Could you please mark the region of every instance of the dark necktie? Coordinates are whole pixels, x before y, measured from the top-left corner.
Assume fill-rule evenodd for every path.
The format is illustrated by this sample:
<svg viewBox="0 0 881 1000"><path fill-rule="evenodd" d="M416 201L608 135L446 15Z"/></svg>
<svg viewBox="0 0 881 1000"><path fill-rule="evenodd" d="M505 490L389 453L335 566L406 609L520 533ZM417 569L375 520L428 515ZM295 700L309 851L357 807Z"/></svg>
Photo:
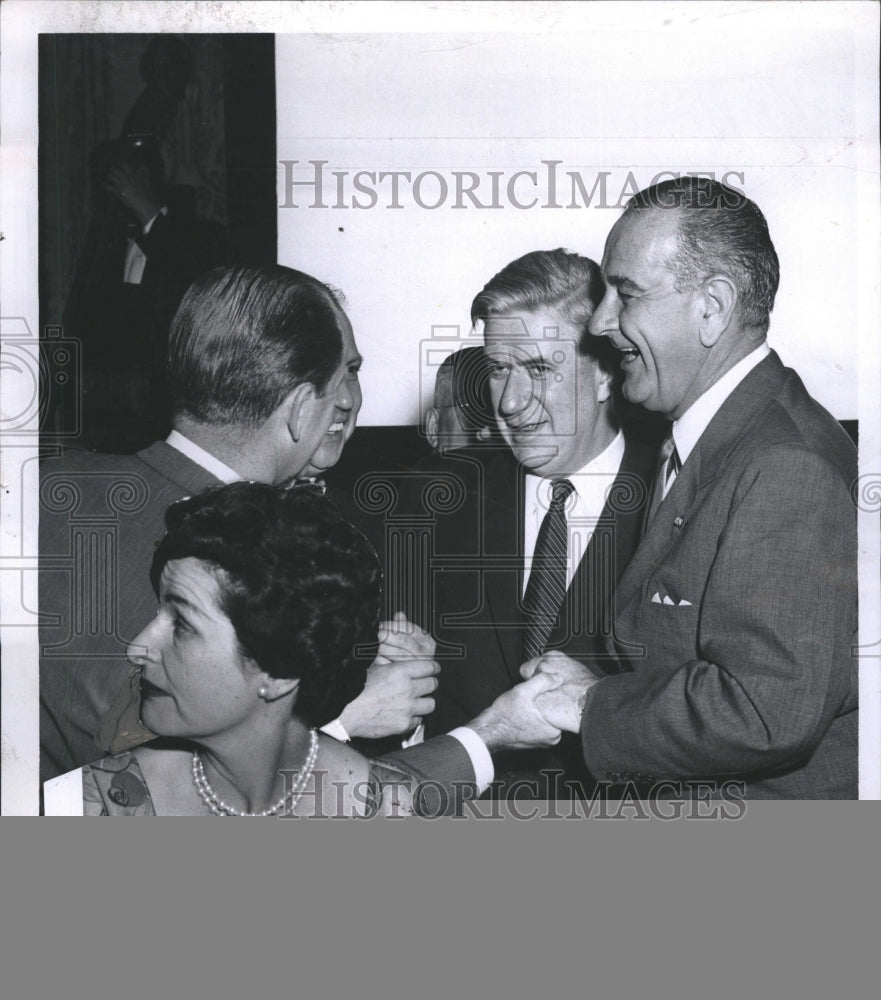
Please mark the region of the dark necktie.
<svg viewBox="0 0 881 1000"><path fill-rule="evenodd" d="M567 526L565 512L566 501L575 488L568 479L554 479L551 483L552 499L537 536L532 566L524 600L525 629L522 648L524 661L541 655L557 619L566 591L567 561Z"/></svg>
<svg viewBox="0 0 881 1000"><path fill-rule="evenodd" d="M652 495L645 523L646 528L653 518L664 497L664 493L668 482L677 476L682 467L671 431L666 437L659 452L656 476L654 481Z"/></svg>

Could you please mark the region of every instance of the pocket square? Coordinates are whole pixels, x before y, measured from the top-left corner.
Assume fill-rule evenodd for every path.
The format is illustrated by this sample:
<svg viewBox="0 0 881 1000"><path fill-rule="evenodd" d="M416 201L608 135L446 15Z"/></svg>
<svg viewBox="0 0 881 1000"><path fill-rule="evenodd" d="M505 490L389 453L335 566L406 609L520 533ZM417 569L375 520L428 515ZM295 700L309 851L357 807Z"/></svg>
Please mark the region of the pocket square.
<svg viewBox="0 0 881 1000"><path fill-rule="evenodd" d="M651 599L651 603L663 604L669 606L676 606L680 607L693 606L691 602L685 599L681 599L677 602L668 595L664 595L662 599L660 592L656 592Z"/></svg>

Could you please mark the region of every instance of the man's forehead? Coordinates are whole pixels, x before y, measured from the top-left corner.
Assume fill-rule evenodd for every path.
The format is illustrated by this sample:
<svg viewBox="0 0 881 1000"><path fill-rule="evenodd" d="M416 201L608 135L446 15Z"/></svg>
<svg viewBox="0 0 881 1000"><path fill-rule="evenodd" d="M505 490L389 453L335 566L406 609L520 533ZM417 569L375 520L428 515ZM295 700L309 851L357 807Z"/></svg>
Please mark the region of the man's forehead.
<svg viewBox="0 0 881 1000"><path fill-rule="evenodd" d="M615 223L607 239L602 264L603 275L606 279L631 276L617 273L619 267L629 271L642 264L654 264L663 262L676 247L678 228L678 214L675 210L647 209L633 212L624 216Z"/></svg>
<svg viewBox="0 0 881 1000"><path fill-rule="evenodd" d="M484 328L484 339L486 352L494 354L500 351L532 357L548 357L562 350L568 354L579 339L579 335L571 324L561 317L549 312L514 316L494 316L487 319Z"/></svg>

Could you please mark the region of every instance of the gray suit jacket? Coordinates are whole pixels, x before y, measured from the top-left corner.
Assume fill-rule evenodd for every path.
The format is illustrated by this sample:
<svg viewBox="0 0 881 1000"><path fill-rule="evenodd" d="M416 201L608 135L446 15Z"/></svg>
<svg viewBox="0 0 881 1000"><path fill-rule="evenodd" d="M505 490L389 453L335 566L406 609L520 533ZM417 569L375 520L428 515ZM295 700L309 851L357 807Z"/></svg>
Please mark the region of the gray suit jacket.
<svg viewBox="0 0 881 1000"><path fill-rule="evenodd" d="M40 494L40 732L42 781L144 739L136 718L118 717L129 702L130 667L125 660L125 648L155 613L157 602L148 576L153 551L164 532L164 513L170 503L219 482L214 476L164 442L157 442L133 456L75 452L42 463Z"/></svg>
<svg viewBox="0 0 881 1000"><path fill-rule="evenodd" d="M130 684L131 668L125 660L125 648L155 613L158 604L148 576L153 552L164 532L164 514L170 503L220 482L213 475L164 442L157 442L133 456L75 452L42 463L40 495L40 761L41 783L101 757L136 745L153 736L137 721L137 692ZM433 815L460 809L474 779L473 766L461 743L444 735L421 746L388 755L422 781L416 798L420 811Z"/></svg>
<svg viewBox="0 0 881 1000"><path fill-rule="evenodd" d="M852 653L857 621L856 518L850 490L857 474L855 448L835 420L810 397L799 378L772 353L747 376L714 417L655 515L618 587L615 648L623 673L602 679L591 691L583 718L582 739L586 763L596 778L649 784L660 779L742 779L748 797L837 798L857 796L857 662Z"/></svg>

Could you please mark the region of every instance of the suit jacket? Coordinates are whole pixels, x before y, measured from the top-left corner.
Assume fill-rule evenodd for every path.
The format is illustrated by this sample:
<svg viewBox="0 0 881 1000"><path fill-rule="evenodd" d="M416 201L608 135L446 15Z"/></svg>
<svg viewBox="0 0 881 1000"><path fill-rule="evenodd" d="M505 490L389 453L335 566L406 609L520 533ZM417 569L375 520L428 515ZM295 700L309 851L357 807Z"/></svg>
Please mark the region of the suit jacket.
<svg viewBox="0 0 881 1000"><path fill-rule="evenodd" d="M214 223L197 217L192 188L172 187L164 192L167 214L158 214L146 235L137 228L132 234L147 258L140 284L124 283L123 274L127 250L129 215L108 195L106 200L113 203L95 212L78 261L76 274L63 315L64 334L82 341L85 362L78 394L71 393L68 386L56 389L53 404L61 409L63 425L69 427L79 418L80 440L105 452L136 452L170 430L170 401L167 395L165 373L169 326L186 289L198 275L229 260L226 233ZM46 359L52 369L54 351L48 350ZM56 386L51 377L46 384Z"/></svg>
<svg viewBox="0 0 881 1000"><path fill-rule="evenodd" d="M855 797L857 793L857 661L851 653L856 627L856 514L850 491L856 477L856 450L835 420L809 396L798 376L772 352L731 394L706 429L657 512L618 587L616 628L608 647L618 655L624 673L602 679L591 691L583 718L582 739L585 760L595 778L652 783L659 779L743 780L748 797L815 798Z"/></svg>
<svg viewBox="0 0 881 1000"><path fill-rule="evenodd" d="M121 718L123 733L114 732L112 720L102 725L116 705L120 714L129 702L130 667L125 660L125 648L155 613L157 601L148 577L153 551L164 532L164 513L170 503L219 482L214 476L164 442L157 442L133 456L70 452L42 464L40 494L40 709L41 781L145 739L136 718Z"/></svg>
<svg viewBox="0 0 881 1000"><path fill-rule="evenodd" d="M438 658L442 665L436 712L427 720L430 733L441 732L472 719L499 695L522 680L518 670L522 662L523 622L522 601L524 506L524 473L506 448L494 450L484 462L485 450L449 453L448 466L457 465L463 499L451 514L438 513L429 566L423 575L431 579L432 618L429 625L438 642ZM548 649L558 649L603 673L618 666L606 647L604 636L612 631L612 602L615 585L638 543L646 493L655 465L654 448L629 438L621 466L607 493L607 498L590 543L573 576L557 623L548 641Z"/></svg>
<svg viewBox="0 0 881 1000"><path fill-rule="evenodd" d="M40 709L41 783L107 754L122 751L153 737L137 722L137 689L130 684L131 669L125 658L125 648L155 613L158 602L148 577L154 549L164 534L164 514L170 503L220 482L216 477L164 442L157 442L132 457L72 451L42 464L41 475L39 600L42 624L40 630ZM388 758L406 767L424 783L417 788L419 808L430 816L460 808L475 778L470 758L458 740L443 737L409 750L399 750Z"/></svg>

